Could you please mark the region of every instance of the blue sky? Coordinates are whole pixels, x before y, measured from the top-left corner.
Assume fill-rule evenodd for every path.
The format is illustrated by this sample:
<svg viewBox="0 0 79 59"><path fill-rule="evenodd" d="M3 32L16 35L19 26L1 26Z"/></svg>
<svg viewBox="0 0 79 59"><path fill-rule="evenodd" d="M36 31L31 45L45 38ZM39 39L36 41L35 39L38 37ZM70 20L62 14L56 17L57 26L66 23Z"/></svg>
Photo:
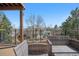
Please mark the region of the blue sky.
<svg viewBox="0 0 79 59"><path fill-rule="evenodd" d="M45 23L46 23L47 26L51 26L49 25L54 26L56 23L59 27L61 24L61 23L65 21L70 14L71 10L76 9L74 8L79 7L79 4L75 3L74 4L72 3L67 4L69 3L62 3L64 4L60 3L28 3L24 4L25 9L24 12L24 28L28 27L26 26L27 24L26 25L27 22L26 21L32 13L34 15L39 15L43 17L41 18L43 18ZM20 24L19 26L19 18L20 20L19 15L19 11L3 11L6 15L12 24L12 26L16 26L14 27L19 28Z"/></svg>

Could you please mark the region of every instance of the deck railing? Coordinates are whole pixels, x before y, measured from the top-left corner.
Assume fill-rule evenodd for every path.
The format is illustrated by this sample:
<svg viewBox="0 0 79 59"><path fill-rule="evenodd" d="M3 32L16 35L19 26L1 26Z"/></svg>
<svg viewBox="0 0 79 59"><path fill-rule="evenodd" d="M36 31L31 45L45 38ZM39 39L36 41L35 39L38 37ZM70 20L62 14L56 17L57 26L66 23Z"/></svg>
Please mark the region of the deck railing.
<svg viewBox="0 0 79 59"><path fill-rule="evenodd" d="M28 49L29 47L28 51L29 49L29 54L34 54L32 55L37 54L48 54L50 57L52 54L52 46L51 41L50 43L47 39L46 41L42 41L37 43L29 43Z"/></svg>
<svg viewBox="0 0 79 59"><path fill-rule="evenodd" d="M78 51L79 51L79 40L69 40L69 46L70 46Z"/></svg>
<svg viewBox="0 0 79 59"><path fill-rule="evenodd" d="M68 36L51 36L47 38L52 42L52 45L67 45L69 40L70 40L72 39Z"/></svg>

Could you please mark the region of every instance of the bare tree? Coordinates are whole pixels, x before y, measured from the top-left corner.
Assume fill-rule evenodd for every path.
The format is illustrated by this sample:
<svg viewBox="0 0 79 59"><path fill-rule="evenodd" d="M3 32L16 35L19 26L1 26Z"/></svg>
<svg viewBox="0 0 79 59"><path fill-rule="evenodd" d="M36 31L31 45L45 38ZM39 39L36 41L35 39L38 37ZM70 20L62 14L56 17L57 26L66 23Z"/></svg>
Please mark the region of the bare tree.
<svg viewBox="0 0 79 59"><path fill-rule="evenodd" d="M27 26L28 24L30 28L31 26L33 36L32 34L31 38L33 39L37 39L37 34L38 36L37 32L38 30L40 37L41 40L42 29L45 28L45 24L42 17L40 16L31 15L29 19L27 21Z"/></svg>
<svg viewBox="0 0 79 59"><path fill-rule="evenodd" d="M31 31L30 32L31 34L30 35L31 39L34 39L34 32L35 20L35 16L33 15L32 14L28 20L26 20L28 27L30 27Z"/></svg>
<svg viewBox="0 0 79 59"><path fill-rule="evenodd" d="M39 30L40 40L43 38L41 38L42 30L44 30L45 24L43 18L41 16L37 16L36 25Z"/></svg>

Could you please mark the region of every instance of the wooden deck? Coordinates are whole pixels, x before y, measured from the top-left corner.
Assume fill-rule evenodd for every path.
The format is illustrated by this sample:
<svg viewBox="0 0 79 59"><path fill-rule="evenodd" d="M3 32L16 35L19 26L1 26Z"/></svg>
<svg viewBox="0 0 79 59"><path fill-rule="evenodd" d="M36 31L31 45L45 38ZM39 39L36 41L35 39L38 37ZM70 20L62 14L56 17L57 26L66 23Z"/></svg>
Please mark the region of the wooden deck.
<svg viewBox="0 0 79 59"><path fill-rule="evenodd" d="M52 52L53 52L55 56L79 56L79 53L75 50L66 45L53 45L52 48Z"/></svg>
<svg viewBox="0 0 79 59"><path fill-rule="evenodd" d="M4 49L0 49L0 56L15 56L15 54L13 50L13 48L6 48Z"/></svg>
<svg viewBox="0 0 79 59"><path fill-rule="evenodd" d="M79 56L79 53L75 50L69 47L70 46L62 45L53 45L52 48L52 52L53 52L55 56ZM15 56L13 49L14 48L7 48L3 49L0 49L0 56ZM39 54L37 55L28 55L31 56L48 56L48 54Z"/></svg>
<svg viewBox="0 0 79 59"><path fill-rule="evenodd" d="M53 55L56 56L79 56L79 55L78 51L72 48L67 45L52 45L52 57ZM9 47L5 48L1 48L0 51L0 56L15 56L15 54L13 48L14 47ZM47 53L43 54L45 53L41 54L29 55L27 56L48 56L48 54ZM0 47L4 47L5 46L0 46ZM27 50L29 49L25 49L25 51ZM25 47L24 46L24 48L25 48ZM34 47L33 46L33 48L34 48ZM24 50L24 49L23 48L23 50ZM20 49L20 51L21 51L21 50ZM44 51L44 50L43 49L43 51Z"/></svg>

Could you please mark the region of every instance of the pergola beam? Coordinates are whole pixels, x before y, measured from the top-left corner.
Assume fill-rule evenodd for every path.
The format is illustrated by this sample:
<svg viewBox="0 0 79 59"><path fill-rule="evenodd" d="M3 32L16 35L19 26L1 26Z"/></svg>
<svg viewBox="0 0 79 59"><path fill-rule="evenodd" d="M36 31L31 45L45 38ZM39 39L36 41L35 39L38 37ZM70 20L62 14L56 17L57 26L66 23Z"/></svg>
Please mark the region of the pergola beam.
<svg viewBox="0 0 79 59"><path fill-rule="evenodd" d="M18 3L0 3L0 10L24 10L24 6L22 4Z"/></svg>
<svg viewBox="0 0 79 59"><path fill-rule="evenodd" d="M0 7L0 10L8 10L8 9L11 10L21 10L23 9L19 6L15 7L11 6L6 7L8 6L4 7ZM11 9L9 9L9 8L10 8Z"/></svg>

